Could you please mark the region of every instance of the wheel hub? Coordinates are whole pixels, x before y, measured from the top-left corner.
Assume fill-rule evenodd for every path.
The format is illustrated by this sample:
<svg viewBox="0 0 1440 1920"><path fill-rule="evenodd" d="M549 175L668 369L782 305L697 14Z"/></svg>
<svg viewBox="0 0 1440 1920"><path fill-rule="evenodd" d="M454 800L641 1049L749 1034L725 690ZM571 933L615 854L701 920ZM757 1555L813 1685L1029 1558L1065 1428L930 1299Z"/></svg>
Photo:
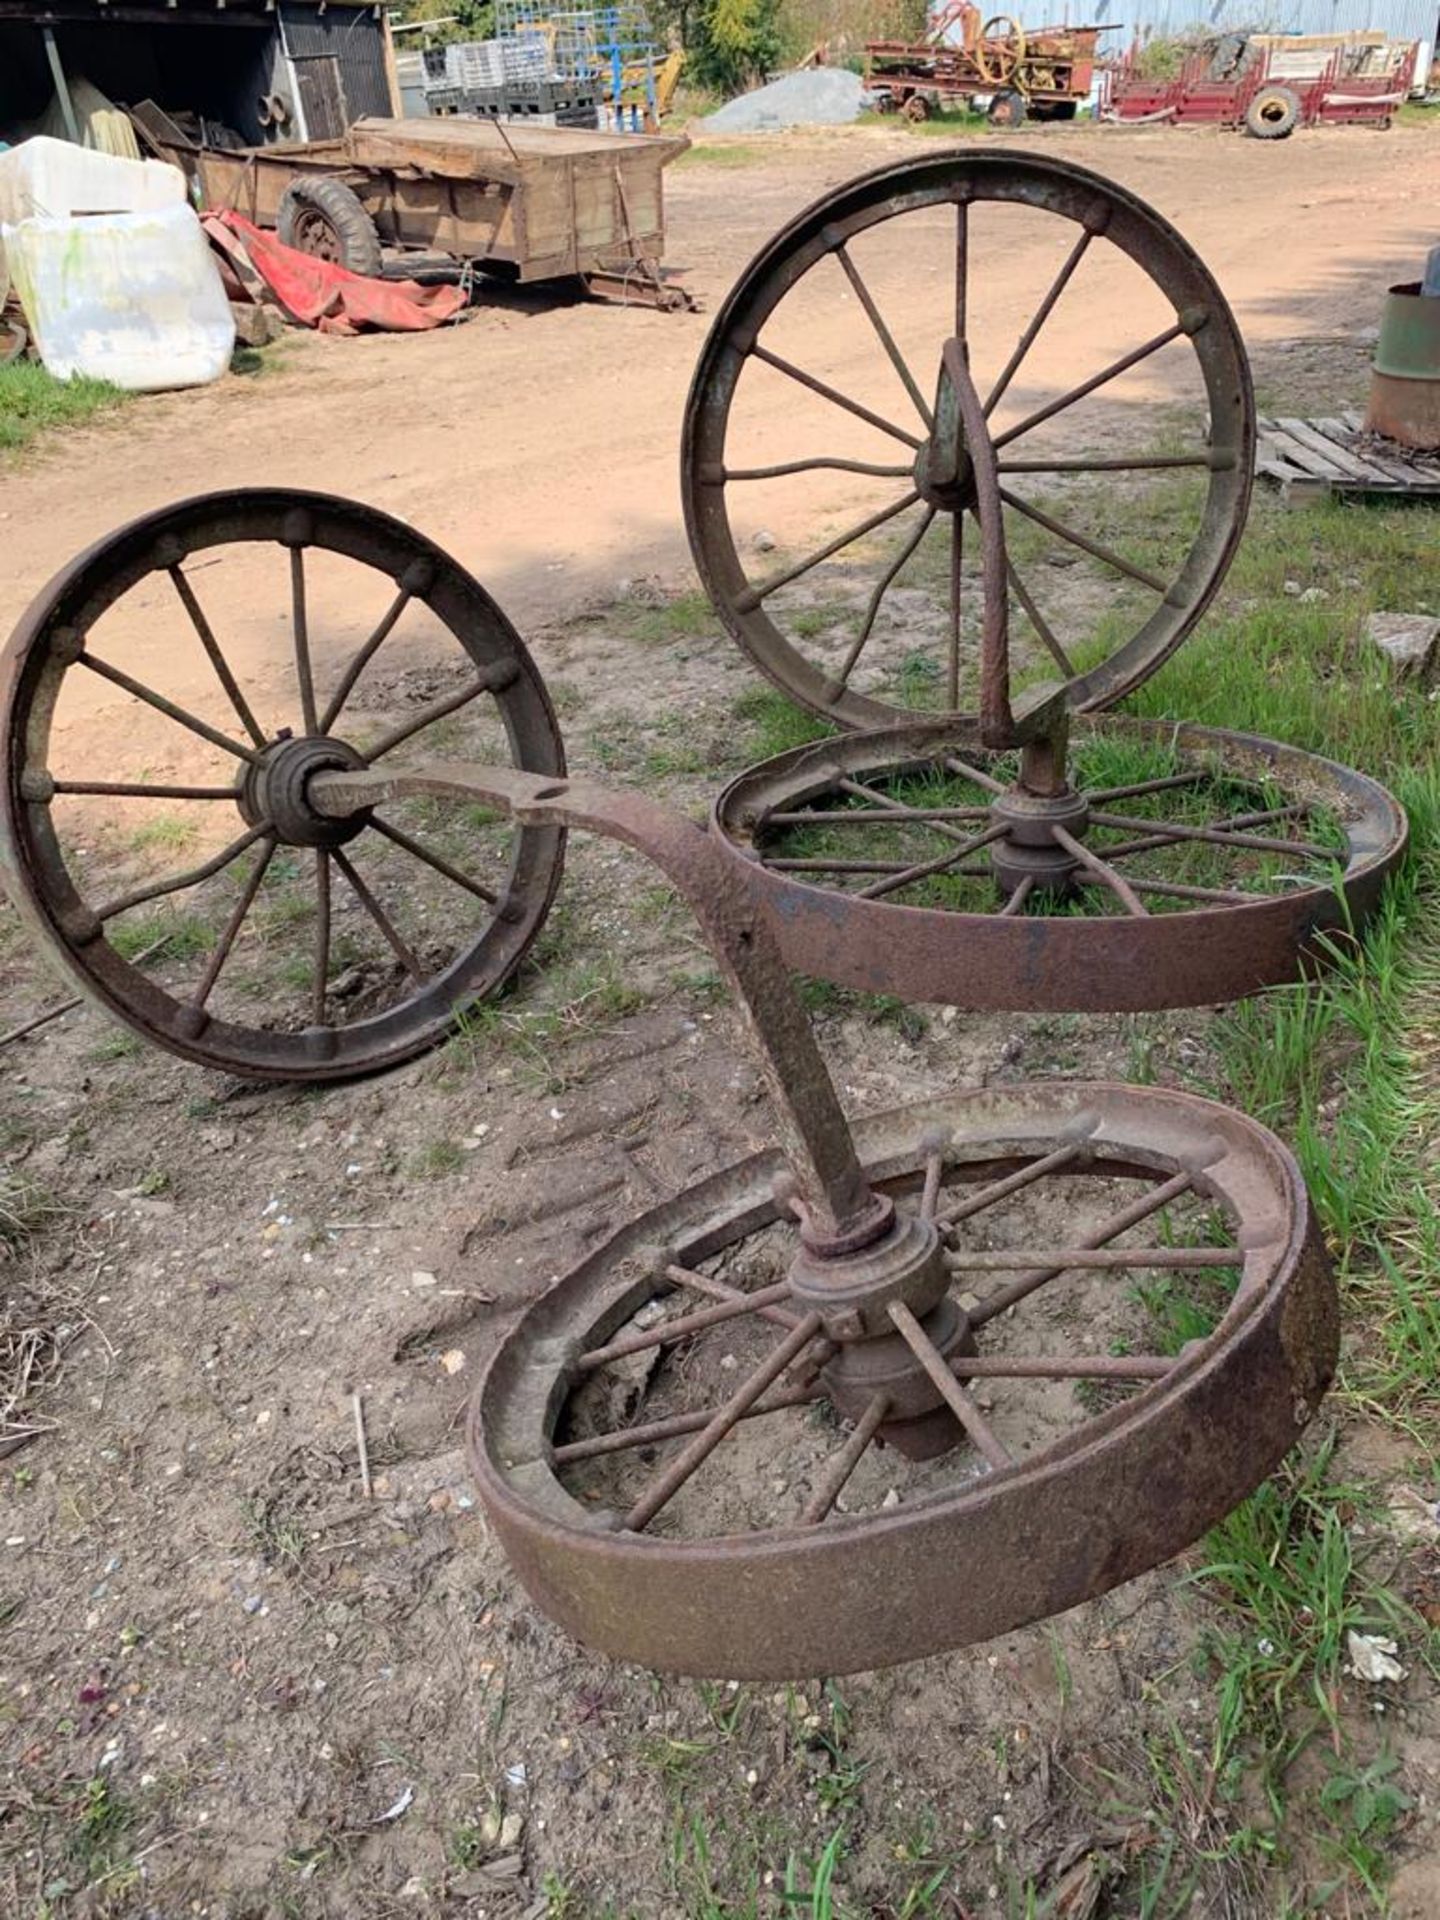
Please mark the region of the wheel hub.
<svg viewBox="0 0 1440 1920"><path fill-rule="evenodd" d="M327 817L311 804L308 795L309 781L319 771L363 771L367 763L355 749L339 739L317 736L291 737L287 731L275 740L243 771L237 792L240 811L251 827L268 822L283 845L330 849L344 846L364 831L372 811L366 808L341 818Z"/></svg>
<svg viewBox="0 0 1440 1920"><path fill-rule="evenodd" d="M1067 786L1051 795L1037 795L1018 785L994 799L989 812L995 824L1005 827L1005 837L991 846L990 859L998 886L1008 897L1027 877L1034 886L1054 894L1068 890L1081 865L1076 855L1056 839L1057 826L1073 838L1082 837L1089 823L1090 807L1086 796Z"/></svg>

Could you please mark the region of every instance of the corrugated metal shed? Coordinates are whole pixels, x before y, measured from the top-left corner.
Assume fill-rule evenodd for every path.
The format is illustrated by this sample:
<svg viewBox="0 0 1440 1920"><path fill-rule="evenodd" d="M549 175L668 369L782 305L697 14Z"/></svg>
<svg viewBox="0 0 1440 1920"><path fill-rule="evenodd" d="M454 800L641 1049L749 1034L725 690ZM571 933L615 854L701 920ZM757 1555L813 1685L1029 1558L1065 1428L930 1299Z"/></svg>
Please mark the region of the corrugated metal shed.
<svg viewBox="0 0 1440 1920"><path fill-rule="evenodd" d="M1056 24L1116 24L1120 30L1105 36L1101 46L1118 53L1138 35L1143 39L1201 31L1220 34L1245 30L1305 34L1310 35L1364 30L1383 31L1393 40L1436 42L1440 0L1267 0L1259 6L1255 0L1018 0L1007 9L1027 28Z"/></svg>

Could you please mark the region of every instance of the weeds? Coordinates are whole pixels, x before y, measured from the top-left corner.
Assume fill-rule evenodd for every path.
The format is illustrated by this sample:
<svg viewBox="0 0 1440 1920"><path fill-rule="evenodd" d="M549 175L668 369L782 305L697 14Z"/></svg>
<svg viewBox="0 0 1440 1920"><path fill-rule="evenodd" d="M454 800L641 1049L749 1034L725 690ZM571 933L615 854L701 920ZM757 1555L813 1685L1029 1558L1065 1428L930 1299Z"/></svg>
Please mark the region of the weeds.
<svg viewBox="0 0 1440 1920"><path fill-rule="evenodd" d="M120 407L129 397L107 383L81 377L64 383L52 377L38 362L23 360L0 368L0 451L15 452L27 447L46 433L88 423Z"/></svg>

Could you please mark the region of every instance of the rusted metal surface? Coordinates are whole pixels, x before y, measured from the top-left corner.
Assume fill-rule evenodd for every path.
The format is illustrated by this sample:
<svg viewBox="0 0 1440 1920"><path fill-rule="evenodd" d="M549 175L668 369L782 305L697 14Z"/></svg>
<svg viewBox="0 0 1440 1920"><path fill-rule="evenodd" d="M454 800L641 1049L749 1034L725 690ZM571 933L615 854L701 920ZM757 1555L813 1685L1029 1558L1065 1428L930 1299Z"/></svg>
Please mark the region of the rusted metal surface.
<svg viewBox="0 0 1440 1920"><path fill-rule="evenodd" d="M1106 707L1147 678L1180 643L1208 606L1235 550L1245 518L1253 469L1254 410L1248 365L1236 324L1215 281L1176 230L1135 196L1096 174L1037 155L988 148L954 151L893 165L850 182L823 198L778 233L746 270L718 314L697 368L685 412L681 487L692 552L712 603L737 643L776 686L845 728L919 718L878 686L863 691L851 680L871 641L885 596L937 522L950 533L950 616L933 644L941 709L956 716L961 705L959 591L964 523L978 520L985 556L981 650L987 740L1002 735L1005 686L1000 610L1012 598L1077 710ZM991 419L1065 287L1091 247L1113 246L1143 271L1173 309L1174 322L1007 427ZM968 379L967 286L974 274L971 210L990 201L1051 213L1075 235L1070 251L983 402ZM950 330L935 340L935 367L967 367L965 386L981 417L963 420L959 462L953 442L960 386L942 371L934 409L924 395L930 372L906 362L848 246L873 227L954 208L955 301ZM1204 390L1209 429L1190 452L1082 452L1068 459L1023 438L1177 341L1189 347ZM1025 497L1026 475L1134 473L1187 468L1203 476L1204 501L1181 563L1163 578ZM972 476L992 473L1004 508L1027 519L1155 598L1099 662L1079 670L1023 580ZM849 280L876 343L905 386L914 415L896 420L773 349L765 331L807 274L833 258ZM738 490L752 519L760 483L829 468L894 481L895 497L800 559L753 580L740 553L730 505ZM728 450L737 391L748 366L765 366L882 435L874 459L837 458L818 445L812 457L775 467L747 467ZM824 582L823 566L851 551L906 515L914 519L892 559L874 561L875 587L845 656L818 651L772 596L801 578ZM993 578L998 563L1009 587Z"/></svg>
<svg viewBox="0 0 1440 1920"><path fill-rule="evenodd" d="M250 1077L324 1082L393 1066L445 1036L465 1007L507 979L542 926L559 879L564 835L549 821L513 836L507 871L490 887L372 813L338 823L321 818L304 802L308 782L319 767L364 766L399 748L422 750L426 729L481 697L492 703L516 761L545 777L564 774L560 737L545 689L520 638L480 585L423 536L371 508L320 494L257 489L201 496L138 519L79 555L32 603L0 660L0 699L7 731L0 797L0 839L12 896L35 934L91 998L153 1042L192 1061ZM122 915L153 902L175 901L254 850L268 862L277 850L314 867L313 981L309 1004L259 1007L248 1021L213 1012L212 991L255 902L254 889L196 959L192 978L172 988L160 984L116 932ZM89 883L55 829L55 804L70 796L208 802L207 815L232 814L237 833L215 856L121 893ZM202 607L203 558L233 543L274 545L289 567L288 618L297 696L294 710L260 725ZM218 781L183 783L151 780L118 719L100 781L92 752L70 766L54 719L64 683L89 672L174 725L178 744L201 739L222 765ZM95 649L90 639L102 616L134 589L174 597L224 697L223 725L215 725ZM452 642L462 684L359 752L342 737L349 694L412 604L427 613ZM376 838L398 847L473 901L473 929L441 963L426 967L353 864L352 854ZM306 599L307 555L344 556L388 580L389 606L318 713ZM384 1004L354 1017L331 995L331 884L350 889L396 960L400 975ZM202 556L195 580L185 569Z"/></svg>
<svg viewBox="0 0 1440 1920"><path fill-rule="evenodd" d="M1369 777L1272 741L1208 728L1109 717L1074 722L1075 747L1108 743L1172 754L1189 771L1089 794L1029 795L1018 778L990 779L977 725L928 724L821 740L748 770L719 795L711 824L771 905L784 959L796 970L854 988L973 1008L1118 1012L1220 1002L1293 978L1320 959L1320 937L1360 929L1407 844L1407 819L1396 801ZM929 861L896 852L873 858L874 835L893 832L897 815L888 784L935 773L976 780L978 806L909 810L939 850ZM1138 817L1122 810L1126 795L1194 792L1196 779L1252 786L1261 796L1250 811L1224 812L1212 822ZM1234 862L1218 885L1197 884L1148 867L1137 855L1181 854L1199 844ZM939 873L972 878L978 906L965 911L896 897ZM785 856L790 835L813 824L846 844L834 853ZM1303 831L1306 819L1330 821L1330 839L1316 842ZM1269 857L1278 870L1263 882L1245 871ZM985 845L987 819L1003 824L1004 836Z"/></svg>
<svg viewBox="0 0 1440 1920"><path fill-rule="evenodd" d="M970 1093L858 1122L855 1143L871 1180L906 1210L924 1193L939 1138L947 1191L995 1192L1038 1161L1069 1153L1069 1170L1140 1180L1152 1193L1179 1180L1225 1217L1243 1250L1240 1283L1214 1332L1173 1358L959 1354L944 1368L946 1401L959 1396L985 1441L957 1446L952 1412L953 1479L891 1503L836 1508L868 1448L884 1435L889 1396L872 1391L834 1454L785 1495L772 1519L713 1531L678 1504L703 1475L722 1482L734 1436L731 1403L649 1424L565 1443L565 1410L578 1379L574 1357L607 1340L663 1288L656 1252L673 1249L689 1268L719 1258L786 1217L774 1188L785 1160L768 1153L713 1177L633 1223L559 1282L524 1318L494 1356L472 1405L468 1446L488 1513L531 1596L576 1637L612 1655L677 1672L777 1679L875 1667L996 1635L1099 1594L1179 1551L1252 1489L1300 1435L1334 1370L1338 1332L1335 1290L1293 1160L1273 1138L1242 1116L1181 1094L1068 1084ZM988 1395L1037 1373L1042 1379L1129 1379L1134 1391L1035 1452L1010 1458L1000 1413L983 1412L961 1382L982 1379ZM569 1475L626 1458L628 1447L654 1449L649 1498L623 1516L577 1490ZM764 1400L752 1379L745 1412L779 1436L779 1423L816 1420L810 1391L778 1389ZM895 1316L935 1363L925 1319L902 1303ZM768 1354L768 1376L783 1382L782 1353L801 1344L808 1320ZM696 1434L711 1436L703 1462L683 1451ZM1131 1249L1131 1267L1144 1268L1146 1248Z"/></svg>

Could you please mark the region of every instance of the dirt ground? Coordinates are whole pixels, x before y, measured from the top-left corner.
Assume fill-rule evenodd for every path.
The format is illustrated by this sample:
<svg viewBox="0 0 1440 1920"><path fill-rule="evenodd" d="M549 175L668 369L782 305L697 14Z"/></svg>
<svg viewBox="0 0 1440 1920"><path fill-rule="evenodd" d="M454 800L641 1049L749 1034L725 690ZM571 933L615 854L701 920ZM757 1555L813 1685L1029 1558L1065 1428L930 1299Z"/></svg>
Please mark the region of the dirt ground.
<svg viewBox="0 0 1440 1920"><path fill-rule="evenodd" d="M1061 1915L1150 1911L1124 1867L1144 1857L1155 1742L1202 1770L1213 1701L1195 1676L1202 1607L1170 1568L1040 1627L901 1669L800 1688L694 1686L614 1667L577 1649L526 1602L476 1504L462 1452L467 1387L514 1311L640 1208L767 1142L767 1099L686 914L634 856L594 840L573 847L560 906L503 1019L385 1077L330 1091L257 1089L132 1045L87 1009L0 1053L0 1152L66 1209L0 1277L64 1301L64 1363L34 1409L47 1431L0 1466L0 1737L9 1767L0 1908L17 1916L469 1916L471 1920L651 1920L829 1910L785 1897L789 1858L806 1889L827 1841L844 1828L843 1913L1025 1915L1025 1884L1067 1894ZM703 612L669 613L693 584L676 485L681 406L707 320L523 296L430 337L287 341L271 368L197 394L149 400L0 472L1 628L80 547L131 515L201 489L274 483L347 493L411 520L478 575L518 623L556 697L572 767L631 779L697 813L721 776L756 758L750 669ZM1362 390L1381 288L1412 274L1432 231L1440 158L1426 133L1313 132L1282 145L1161 131L1044 133L1034 144L1125 181L1180 226L1227 290L1251 349L1263 406L1351 405ZM1134 1074L1203 1089L1216 1073L1205 1014L1118 1019L874 1015L819 993L816 1023L846 1106L859 1112L981 1081ZM710 312L759 243L820 191L917 143L861 128L680 167L669 176L670 257ZM1392 1708L1421 1804L1398 1914L1432 1913L1440 1728L1399 1691ZM55 983L0 905L0 1032L51 1001ZM1063 372L1111 323L1103 284L1057 312L1035 379ZM1272 1896L1222 1865L1202 1874L1187 1912L1269 1920ZM351 1395L363 1394L376 1498L361 1498ZM773 459L796 451L796 430L777 414L765 442ZM263 620L245 665L266 681ZM1325 1906L1321 1862L1297 1893ZM903 262L882 292L904 306Z"/></svg>

